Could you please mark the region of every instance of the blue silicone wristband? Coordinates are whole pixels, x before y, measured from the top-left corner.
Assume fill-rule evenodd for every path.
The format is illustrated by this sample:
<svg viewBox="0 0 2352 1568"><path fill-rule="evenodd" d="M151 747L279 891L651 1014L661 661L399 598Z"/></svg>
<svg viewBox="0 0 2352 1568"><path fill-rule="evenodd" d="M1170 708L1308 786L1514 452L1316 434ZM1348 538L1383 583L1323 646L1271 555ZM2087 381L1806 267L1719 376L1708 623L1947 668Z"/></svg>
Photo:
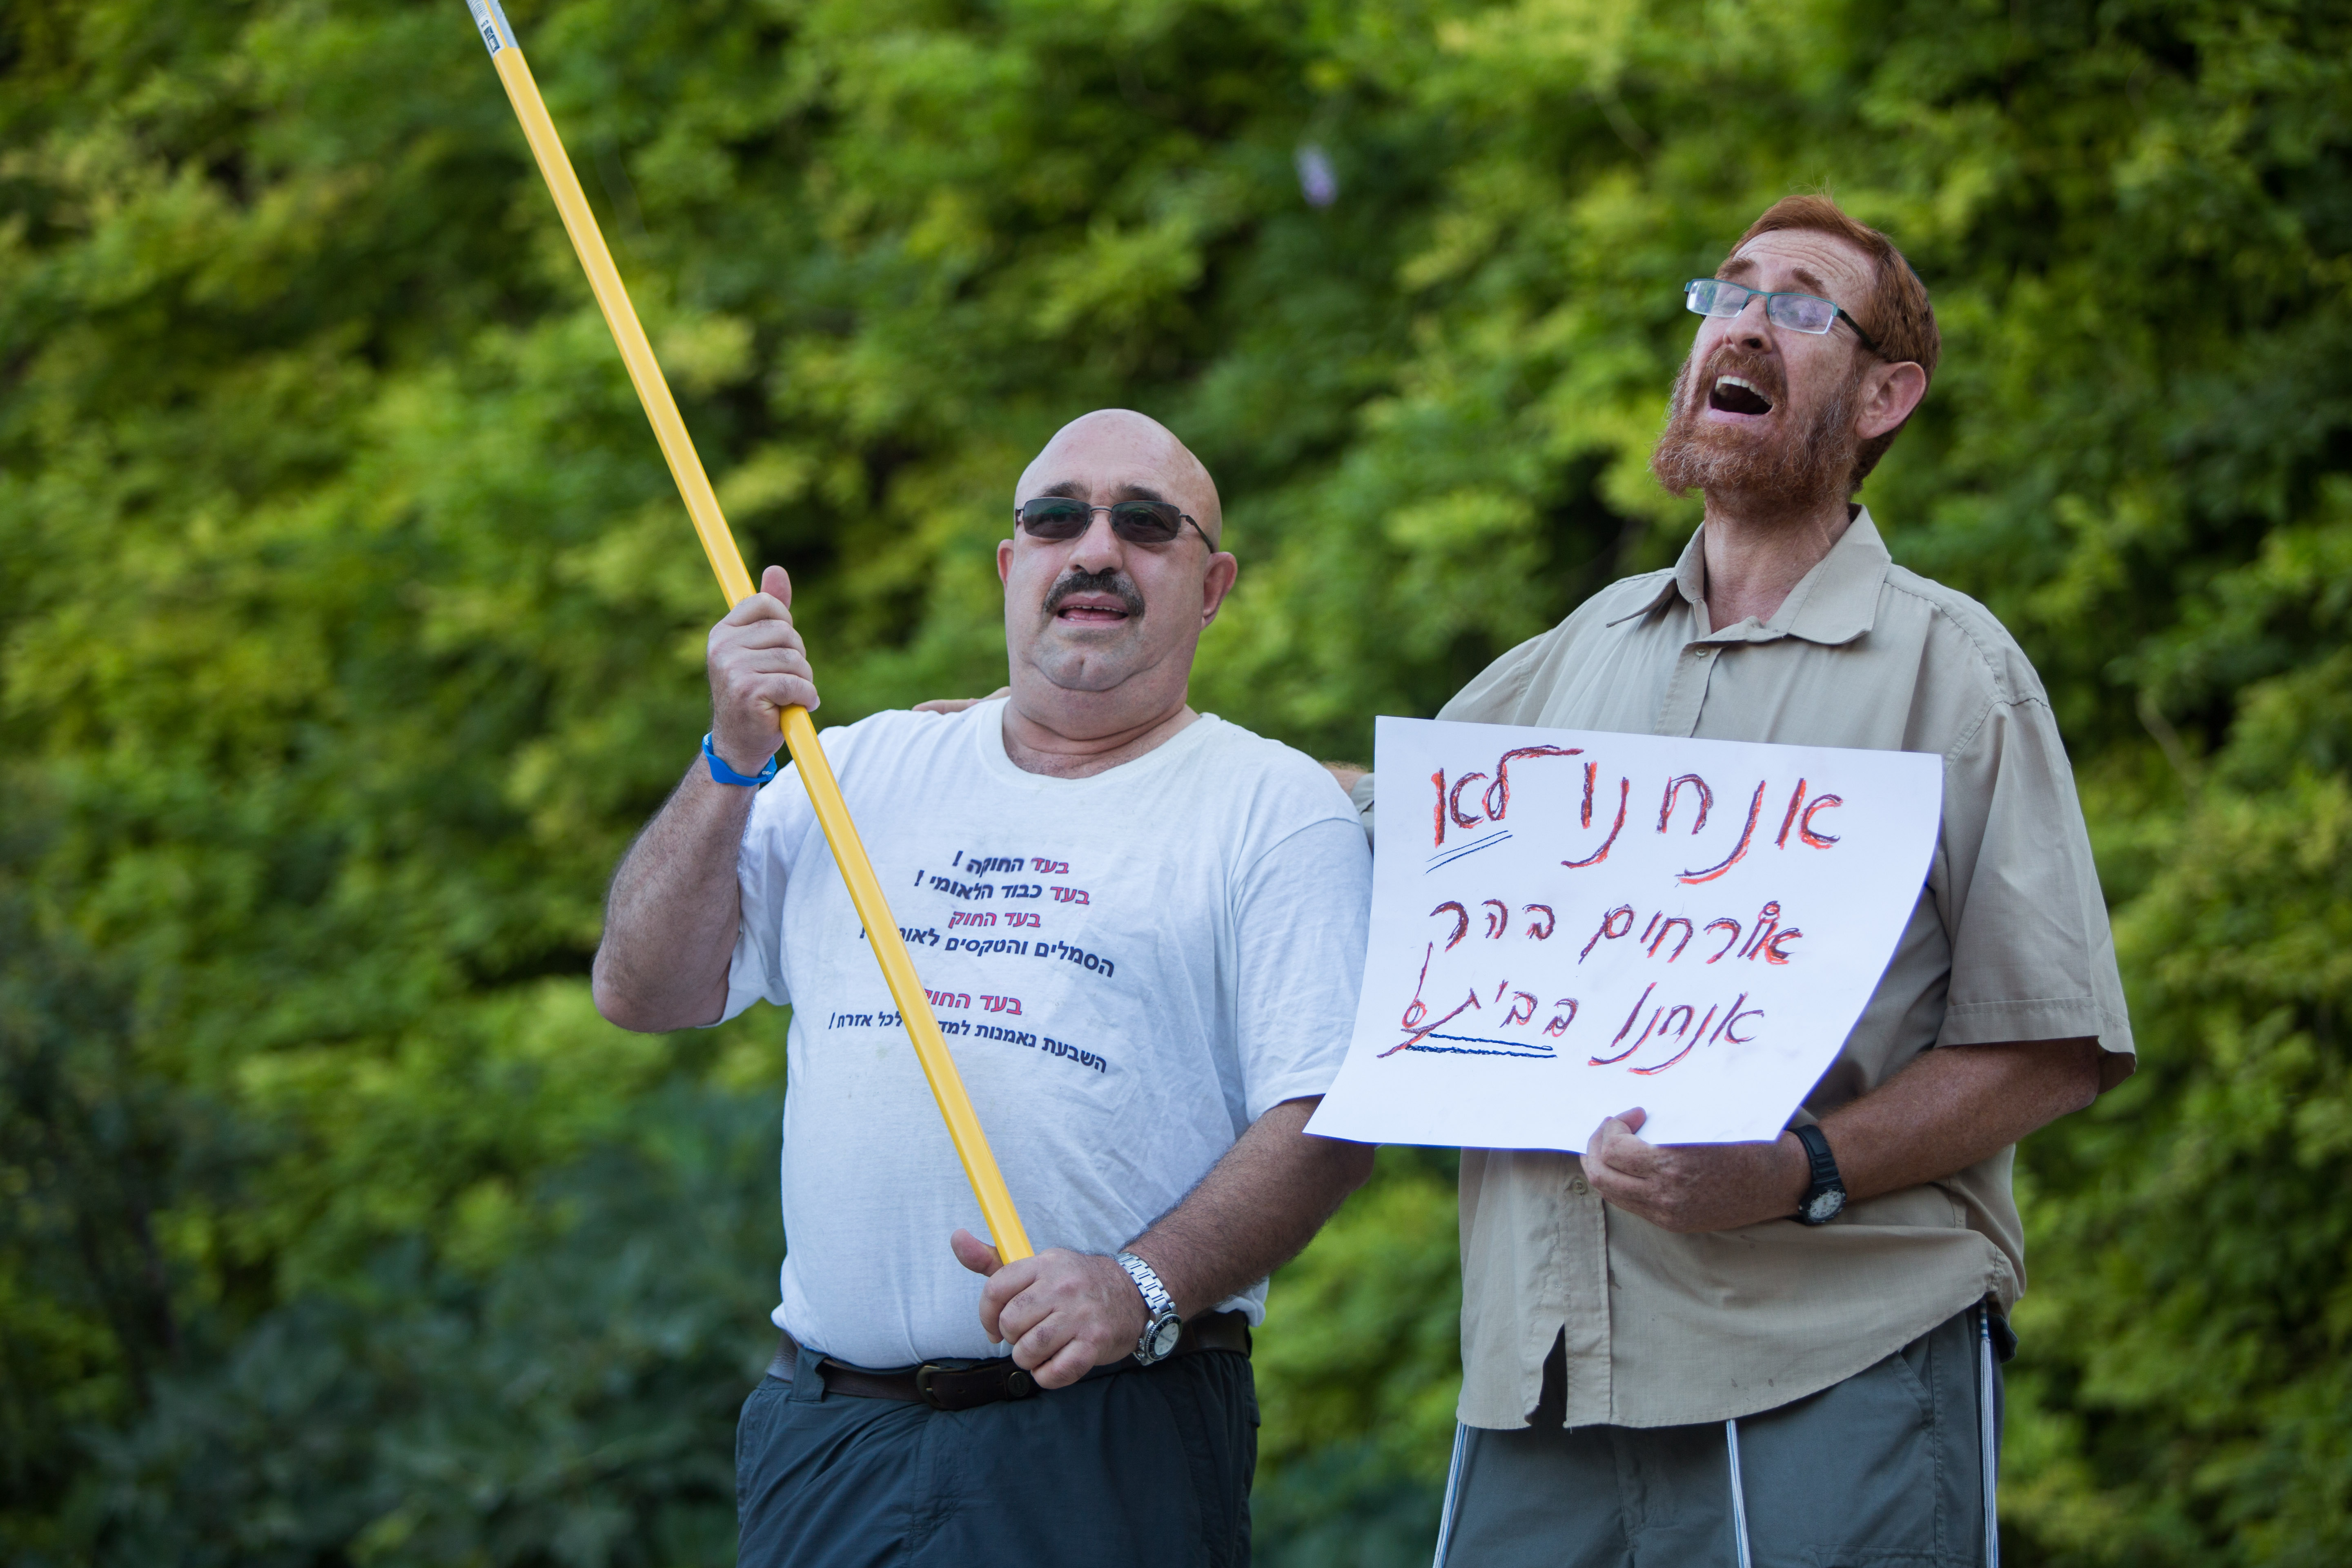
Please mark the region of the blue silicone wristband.
<svg viewBox="0 0 2352 1568"><path fill-rule="evenodd" d="M707 733L703 740L701 749L713 779L723 784L761 788L778 775L779 759L772 754L768 760L764 768L757 775L746 775L736 771L714 752L711 734Z"/></svg>

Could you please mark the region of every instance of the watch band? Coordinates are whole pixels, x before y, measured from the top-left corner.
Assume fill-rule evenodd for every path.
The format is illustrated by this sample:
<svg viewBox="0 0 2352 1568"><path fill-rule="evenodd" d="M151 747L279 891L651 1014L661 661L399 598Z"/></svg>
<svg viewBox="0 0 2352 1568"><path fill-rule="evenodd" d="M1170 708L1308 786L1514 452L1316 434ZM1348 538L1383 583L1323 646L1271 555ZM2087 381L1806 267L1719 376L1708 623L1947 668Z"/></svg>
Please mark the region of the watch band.
<svg viewBox="0 0 2352 1568"><path fill-rule="evenodd" d="M1147 1322L1132 1355L1139 1366L1150 1366L1167 1358L1176 1348L1183 1328L1171 1296L1150 1264L1131 1252L1123 1251L1115 1257L1141 1294L1148 1311Z"/></svg>
<svg viewBox="0 0 2352 1568"><path fill-rule="evenodd" d="M1795 1217L1802 1224L1812 1226L1826 1224L1842 1211L1847 1202L1847 1192L1824 1133L1817 1124L1806 1123L1791 1129L1807 1152L1811 1175L1810 1184L1801 1200Z"/></svg>
<svg viewBox="0 0 2352 1568"><path fill-rule="evenodd" d="M706 733L700 747L712 778L719 783L759 788L772 781L779 773L779 760L773 753L768 758L765 767L757 774L749 775L739 773L715 752L712 733Z"/></svg>
<svg viewBox="0 0 2352 1568"><path fill-rule="evenodd" d="M1145 1302L1148 1310L1154 1317L1173 1310L1172 1299L1149 1263L1132 1252L1123 1251L1116 1255L1116 1258L1136 1285Z"/></svg>

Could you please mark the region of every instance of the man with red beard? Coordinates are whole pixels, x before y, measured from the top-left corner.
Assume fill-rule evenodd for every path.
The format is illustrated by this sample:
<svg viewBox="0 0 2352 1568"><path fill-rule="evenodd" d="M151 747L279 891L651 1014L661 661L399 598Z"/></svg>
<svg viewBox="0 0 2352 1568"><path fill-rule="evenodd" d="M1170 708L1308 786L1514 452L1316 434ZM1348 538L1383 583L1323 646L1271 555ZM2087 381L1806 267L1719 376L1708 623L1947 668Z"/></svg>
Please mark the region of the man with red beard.
<svg viewBox="0 0 2352 1568"><path fill-rule="evenodd" d="M1699 324L1652 468L1671 492L1704 494L1704 521L1674 569L1618 583L1489 668L1440 712L1448 720L1934 752L1944 758L1944 816L1930 871L1881 984L1834 1061L1777 1142L1654 1146L1634 1107L1594 1129L1584 1152L1464 1150L1461 1174L1464 1391L1438 1560L1463 1565L1896 1563L1941 1565L1995 1561L1994 1475L2008 1310L2022 1289L2021 1227L2009 1177L2014 1143L2127 1076L2133 1049L2104 905L2067 761L2042 689L2022 651L1982 605L1894 564L1868 513L1850 499L1924 396L1937 359L1938 336L1925 288L1889 240L1820 196L1791 196L1757 219L1714 276L1686 285ZM1372 780L1339 769L1370 822Z"/></svg>

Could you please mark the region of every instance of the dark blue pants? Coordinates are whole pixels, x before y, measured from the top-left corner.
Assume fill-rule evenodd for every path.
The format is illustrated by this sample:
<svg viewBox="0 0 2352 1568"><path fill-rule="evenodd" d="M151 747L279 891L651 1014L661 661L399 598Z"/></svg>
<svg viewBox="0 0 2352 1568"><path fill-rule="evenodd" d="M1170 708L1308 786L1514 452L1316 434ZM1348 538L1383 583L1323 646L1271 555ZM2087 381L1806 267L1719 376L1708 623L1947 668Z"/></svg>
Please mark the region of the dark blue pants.
<svg viewBox="0 0 2352 1568"><path fill-rule="evenodd" d="M1076 1568L1244 1568L1249 1561L1248 1494L1255 1460L1258 1415L1249 1360L1234 1352L1202 1352L1019 1400L950 1414L917 1404L824 1393L814 1353L803 1350L792 1380L771 1374L745 1403L738 1428L737 1462L740 1568L982 1568L1002 1563Z"/></svg>

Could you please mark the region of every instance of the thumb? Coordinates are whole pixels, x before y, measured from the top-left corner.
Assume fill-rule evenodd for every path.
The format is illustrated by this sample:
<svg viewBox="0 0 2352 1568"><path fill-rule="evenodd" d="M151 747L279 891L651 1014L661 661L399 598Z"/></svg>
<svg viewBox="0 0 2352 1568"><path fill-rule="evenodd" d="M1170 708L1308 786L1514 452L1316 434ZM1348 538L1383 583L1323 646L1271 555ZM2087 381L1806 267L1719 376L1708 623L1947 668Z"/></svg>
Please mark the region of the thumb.
<svg viewBox="0 0 2352 1568"><path fill-rule="evenodd" d="M1637 1106L1622 1113L1616 1119L1623 1123L1629 1132L1637 1133L1645 1123L1647 1119L1645 1110Z"/></svg>
<svg viewBox="0 0 2352 1568"><path fill-rule="evenodd" d="M992 1277L1003 1265L993 1247L967 1230L960 1228L950 1237L950 1245L960 1263L968 1269L985 1277Z"/></svg>
<svg viewBox="0 0 2352 1568"><path fill-rule="evenodd" d="M772 564L763 569L760 583L760 592L776 598L789 608L792 596L791 583L788 574L780 566Z"/></svg>

